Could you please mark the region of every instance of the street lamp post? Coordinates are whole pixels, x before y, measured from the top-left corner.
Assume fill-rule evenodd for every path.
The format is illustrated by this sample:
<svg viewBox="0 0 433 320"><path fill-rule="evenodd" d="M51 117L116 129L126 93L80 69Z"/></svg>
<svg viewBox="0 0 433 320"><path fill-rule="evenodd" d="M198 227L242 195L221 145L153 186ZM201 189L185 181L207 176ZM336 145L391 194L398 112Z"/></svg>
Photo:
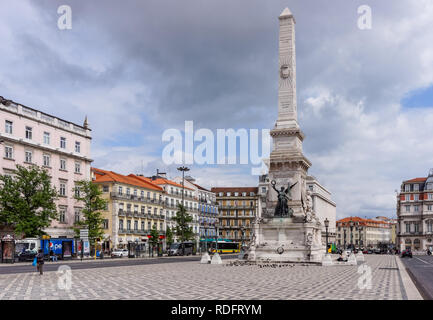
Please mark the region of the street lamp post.
<svg viewBox="0 0 433 320"><path fill-rule="evenodd" d="M326 218L324 221L326 232L326 255L328 252L328 234L329 220Z"/></svg>
<svg viewBox="0 0 433 320"><path fill-rule="evenodd" d="M351 240L350 239L351 243L351 248L353 251L353 229L354 223L351 219L349 223L349 224L351 232L350 236Z"/></svg>
<svg viewBox="0 0 433 320"><path fill-rule="evenodd" d="M188 167L182 166L183 167L179 167L176 169L182 172L182 206L185 210L186 213L186 210L184 206L184 192L185 194L184 187L184 173L190 170ZM182 229L182 254L185 255L185 251L184 234L183 227ZM182 226L185 222L184 219L184 215L182 215Z"/></svg>
<svg viewBox="0 0 433 320"><path fill-rule="evenodd" d="M345 226L343 230L344 232L344 249L346 249L346 230Z"/></svg>

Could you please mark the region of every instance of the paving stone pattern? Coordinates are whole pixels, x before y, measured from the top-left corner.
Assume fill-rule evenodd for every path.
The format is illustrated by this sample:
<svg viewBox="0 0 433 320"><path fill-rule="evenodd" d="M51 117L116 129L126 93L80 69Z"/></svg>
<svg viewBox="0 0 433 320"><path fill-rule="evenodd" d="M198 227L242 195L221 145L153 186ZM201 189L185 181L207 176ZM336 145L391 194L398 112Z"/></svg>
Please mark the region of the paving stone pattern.
<svg viewBox="0 0 433 320"><path fill-rule="evenodd" d="M58 272L46 272L41 277L36 271L32 273L0 275L0 300L31 300L75 299L83 300L104 299L162 299L166 300L179 299L219 299L223 300L238 299L256 300L328 299L384 300L406 299L395 256L381 255L365 255L365 264L372 268L372 289L359 289L358 284L358 266L297 266L276 267L211 265L203 265L196 262L186 262L76 270L72 270L72 285L70 290L63 290L58 287L59 276Z"/></svg>

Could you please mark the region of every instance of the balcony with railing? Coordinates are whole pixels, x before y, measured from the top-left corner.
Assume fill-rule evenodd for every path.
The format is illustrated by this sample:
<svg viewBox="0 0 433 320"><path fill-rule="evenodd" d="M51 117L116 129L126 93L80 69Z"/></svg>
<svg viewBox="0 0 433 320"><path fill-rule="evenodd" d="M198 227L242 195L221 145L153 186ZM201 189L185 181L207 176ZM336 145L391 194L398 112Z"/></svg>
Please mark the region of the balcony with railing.
<svg viewBox="0 0 433 320"><path fill-rule="evenodd" d="M149 204L159 205L163 205L165 202L164 200L156 198L144 197L123 193L114 192L110 192L110 196L114 199L119 199L137 201Z"/></svg>

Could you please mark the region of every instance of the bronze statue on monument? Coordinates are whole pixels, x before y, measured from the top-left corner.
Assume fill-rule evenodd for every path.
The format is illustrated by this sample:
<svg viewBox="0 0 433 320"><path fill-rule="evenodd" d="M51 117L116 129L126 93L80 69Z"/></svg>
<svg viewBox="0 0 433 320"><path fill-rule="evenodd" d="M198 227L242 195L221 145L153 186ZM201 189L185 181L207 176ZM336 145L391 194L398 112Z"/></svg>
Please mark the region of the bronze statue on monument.
<svg viewBox="0 0 433 320"><path fill-rule="evenodd" d="M292 201L291 193L291 189L299 182L295 182L292 186L289 181L288 186L289 187L285 188L282 186L280 191L277 190L275 186L277 181L273 180L272 179L271 184L273 188L278 194L278 202L274 212L274 216L277 217L289 217L293 214L293 210L292 209L288 207L288 201Z"/></svg>

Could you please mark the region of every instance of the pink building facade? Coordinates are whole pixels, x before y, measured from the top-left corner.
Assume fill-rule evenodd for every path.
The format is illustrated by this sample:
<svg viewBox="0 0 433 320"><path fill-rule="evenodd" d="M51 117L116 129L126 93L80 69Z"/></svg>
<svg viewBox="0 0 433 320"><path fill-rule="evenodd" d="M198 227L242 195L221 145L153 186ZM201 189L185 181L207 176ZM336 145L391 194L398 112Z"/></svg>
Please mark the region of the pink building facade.
<svg viewBox="0 0 433 320"><path fill-rule="evenodd" d="M59 217L58 221L53 221L50 227L45 230L52 238L65 237L74 237L73 225L78 219L82 219L82 205L74 199L73 189L77 181L84 180L90 180L90 169L92 160L90 159L91 133L86 120L82 126L63 120L39 111L0 97L0 174L9 174L13 176L17 163L24 166L34 164L44 167L49 173L52 178L52 185L57 189L59 196L57 202Z"/></svg>

